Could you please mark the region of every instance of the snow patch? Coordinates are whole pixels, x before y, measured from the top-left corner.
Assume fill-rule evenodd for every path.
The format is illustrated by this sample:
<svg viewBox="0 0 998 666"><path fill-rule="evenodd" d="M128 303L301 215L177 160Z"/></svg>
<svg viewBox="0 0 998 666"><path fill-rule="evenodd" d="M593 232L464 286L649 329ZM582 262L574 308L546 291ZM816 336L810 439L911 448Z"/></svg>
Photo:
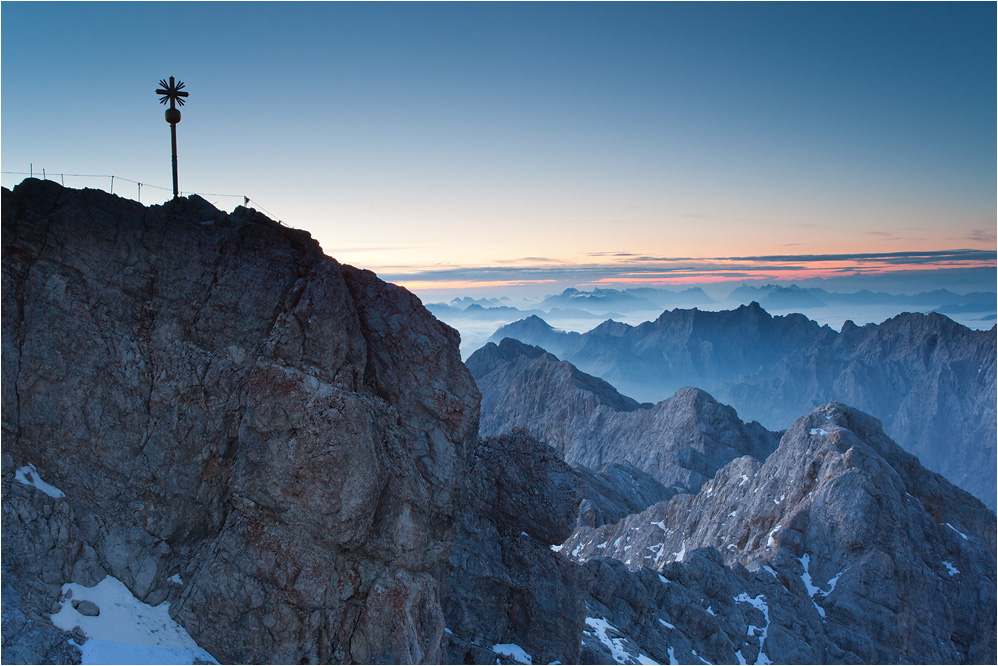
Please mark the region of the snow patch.
<svg viewBox="0 0 998 666"><path fill-rule="evenodd" d="M799 560L803 567L803 572L801 578L807 590L809 596L812 597L822 591L819 588L813 584L812 578L809 572L809 562L810 558L808 554L805 553Z"/></svg>
<svg viewBox="0 0 998 666"><path fill-rule="evenodd" d="M589 628L583 632L595 637L610 650L612 657L617 664L626 664L635 658L639 664L652 665L658 663L640 652L635 656L631 656L624 647L625 640L622 633L603 618L586 617L585 623ZM610 631L615 632L619 637L612 638L608 635Z"/></svg>
<svg viewBox="0 0 998 666"><path fill-rule="evenodd" d="M183 585L183 582L179 574L175 574L167 579L168 582L180 585Z"/></svg>
<svg viewBox="0 0 998 666"><path fill-rule="evenodd" d="M706 611L709 615L714 616L716 617L716 613L715 613L710 605L706 608Z"/></svg>
<svg viewBox="0 0 998 666"><path fill-rule="evenodd" d="M969 537L947 522L946 525L948 527L954 531L958 534L965 540L970 540Z"/></svg>
<svg viewBox="0 0 998 666"><path fill-rule="evenodd" d="M760 665L773 664L764 651L765 643L768 633L768 629L770 625L770 619L768 605L763 594L760 594L753 598L749 596L745 591L734 598L734 602L739 602L748 603L762 612L766 623L764 627L758 627L754 625L748 625L747 636L759 636L759 652L755 664ZM739 651L736 655L739 659L740 664L746 663Z"/></svg>
<svg viewBox="0 0 998 666"><path fill-rule="evenodd" d="M685 539L682 543L681 549L679 552L673 553L674 557L674 561L682 562L685 557L686 551Z"/></svg>
<svg viewBox="0 0 998 666"><path fill-rule="evenodd" d="M70 631L78 625L89 638L80 648L83 664L192 664L197 660L218 663L210 654L198 646L185 630L169 616L169 601L154 607L137 600L122 582L108 575L93 588L74 583L63 584L62 595L72 594L72 600L85 600L94 603L100 610L96 617L80 614L70 603L64 603L58 612L50 615L51 622L61 630Z"/></svg>
<svg viewBox="0 0 998 666"><path fill-rule="evenodd" d="M33 487L51 497L55 499L65 498L65 493L53 486L43 481L38 474L33 464L30 463L16 470L15 475L15 479L22 484Z"/></svg>
<svg viewBox="0 0 998 666"><path fill-rule="evenodd" d="M826 617L825 609L817 604L813 597L818 594L822 597L826 597L832 593L841 575L847 571L852 567L847 567L838 573L828 581L829 587L827 591L822 590L815 585L809 572L809 564L810 558L806 553L798 560L802 563L803 571L801 578L807 590L808 594L812 599L813 604L822 618Z"/></svg>
<svg viewBox="0 0 998 666"><path fill-rule="evenodd" d="M675 630L676 628L675 626L661 618L657 621L665 627L669 629Z"/></svg>
<svg viewBox="0 0 998 666"><path fill-rule="evenodd" d="M954 566L952 562L948 560L944 560L942 563L947 569L949 576L953 576L960 573L958 569Z"/></svg>
<svg viewBox="0 0 998 666"><path fill-rule="evenodd" d="M821 428L811 428L809 433L813 436L817 435L818 436L825 436L829 433L827 431Z"/></svg>
<svg viewBox="0 0 998 666"><path fill-rule="evenodd" d="M564 544L556 545L551 545L550 548L553 552L559 552L563 549L565 544L563 543Z"/></svg>
<svg viewBox="0 0 998 666"><path fill-rule="evenodd" d="M766 565L762 568L773 576L773 577L778 579L778 575L776 571L771 567L768 565Z"/></svg>
<svg viewBox="0 0 998 666"><path fill-rule="evenodd" d="M743 485L745 483L749 481L749 479L747 475L743 474L740 477L741 481L738 485L739 487Z"/></svg>
<svg viewBox="0 0 998 666"><path fill-rule="evenodd" d="M510 643L511 644L497 644L492 647L492 651L496 654L508 657L522 664L532 665L532 657L528 654L518 645Z"/></svg>
<svg viewBox="0 0 998 666"><path fill-rule="evenodd" d="M663 532L667 534L669 533L669 529L665 527L664 520L656 522L651 522L651 525L656 526L657 526L664 531Z"/></svg>
<svg viewBox="0 0 998 666"><path fill-rule="evenodd" d="M678 666L679 662L675 656L674 649L672 646L668 646L668 652L669 662L670 666Z"/></svg>

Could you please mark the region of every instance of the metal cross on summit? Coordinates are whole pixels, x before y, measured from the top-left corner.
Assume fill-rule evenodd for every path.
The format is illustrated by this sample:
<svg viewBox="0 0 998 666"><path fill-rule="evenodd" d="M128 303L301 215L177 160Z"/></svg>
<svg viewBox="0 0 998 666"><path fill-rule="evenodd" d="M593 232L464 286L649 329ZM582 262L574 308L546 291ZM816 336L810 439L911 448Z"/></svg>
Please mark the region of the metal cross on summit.
<svg viewBox="0 0 998 666"><path fill-rule="evenodd" d="M159 82L160 88L154 92L160 96L160 102L165 105L168 101L171 107L165 111L165 120L171 125L172 157L173 184L174 198L178 198L179 194L178 181L176 129L176 124L180 122L181 118L180 110L175 105L183 106L189 93L181 90L186 86L183 82L177 81L171 76L168 82L164 79Z"/></svg>

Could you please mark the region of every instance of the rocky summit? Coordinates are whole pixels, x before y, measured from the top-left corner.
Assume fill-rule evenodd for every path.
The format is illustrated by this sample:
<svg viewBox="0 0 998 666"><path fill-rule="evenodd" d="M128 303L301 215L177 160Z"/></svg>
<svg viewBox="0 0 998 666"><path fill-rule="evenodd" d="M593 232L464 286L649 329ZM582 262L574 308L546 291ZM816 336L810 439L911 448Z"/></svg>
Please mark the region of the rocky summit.
<svg viewBox="0 0 998 666"><path fill-rule="evenodd" d="M91 588L111 576L140 601L153 607L167 601L170 614L199 646L224 663L289 663L324 662L401 663L445 661L439 571L447 564L468 464L477 438L479 394L458 353L458 334L429 315L414 296L365 272L328 259L307 233L284 227L247 208L226 215L195 195L152 208L93 190L74 191L40 180L26 180L2 198L3 662L77 661L89 638L84 628L63 635L53 625L75 584ZM78 619L110 610L78 603L67 609Z"/></svg>

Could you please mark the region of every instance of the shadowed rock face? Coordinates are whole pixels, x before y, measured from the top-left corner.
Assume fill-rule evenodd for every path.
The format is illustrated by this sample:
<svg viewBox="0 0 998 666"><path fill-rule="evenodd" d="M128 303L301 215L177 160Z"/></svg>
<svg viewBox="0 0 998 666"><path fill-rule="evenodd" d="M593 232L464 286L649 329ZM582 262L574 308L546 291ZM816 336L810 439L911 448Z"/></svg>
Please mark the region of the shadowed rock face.
<svg viewBox="0 0 998 666"><path fill-rule="evenodd" d="M797 314L773 317L754 302L731 311L711 312L678 309L664 312L658 319L635 326L610 321L585 334L558 332L536 317L515 322L499 329L490 339L496 343L507 337L540 346L587 373L606 380L622 392L641 400L661 400L685 386L695 386L736 409L743 419L757 420L770 429L784 429L801 414L832 400L852 405L882 420L886 432L925 465L976 496L995 510L996 488L996 331L973 331L941 315L904 313L877 325L856 326L846 321L840 333Z"/></svg>
<svg viewBox="0 0 998 666"><path fill-rule="evenodd" d="M871 663L993 663L995 659L995 515L976 499L925 468L883 434L879 420L834 402L796 420L764 464L747 456L731 462L695 495L680 495L612 525L578 529L560 550L583 563L594 577L590 613L598 612L654 658L664 658L654 645L689 646L710 661L733 662L738 649L747 659L764 651L776 663L841 661ZM633 581L616 565L600 564L611 557L636 571L648 567L664 576L659 582L639 571ZM769 627L765 642L758 631L745 640L747 625L764 626ZM766 616L740 617L759 605L759 594L766 605ZM725 640L704 641L719 630Z"/></svg>
<svg viewBox="0 0 998 666"><path fill-rule="evenodd" d="M577 565L551 551L550 545L564 541L572 531L581 497L581 476L565 464L552 448L520 432L482 440L472 461L458 535L453 548L444 596L444 609L448 630L447 663L497 663L493 646L515 644L533 658L534 663L577 663L583 622L584 592Z"/></svg>
<svg viewBox="0 0 998 666"><path fill-rule="evenodd" d="M466 361L482 393L481 434L492 435L520 427L558 450L570 465L598 469L615 462L628 462L672 492L695 492L723 466L733 459L748 454L763 460L776 447L777 436L755 423L744 424L732 408L719 404L703 391L686 387L658 405L642 405L618 393L612 386L541 350L507 338L498 345L489 343Z"/></svg>
<svg viewBox="0 0 998 666"><path fill-rule="evenodd" d="M97 191L76 191L30 179L3 196L3 563L16 582L27 619L42 624L63 583L94 584L110 573L146 603L170 602L171 613L205 649L224 662L287 663L333 661L372 663L432 662L442 659L443 620L436 572L446 560L453 537L456 504L477 433L479 393L459 357L457 332L433 319L410 293L327 257L306 233L285 228L244 207L227 216L196 196L149 208ZM54 498L14 480L15 470L29 463L66 497ZM166 582L178 573L183 585Z"/></svg>

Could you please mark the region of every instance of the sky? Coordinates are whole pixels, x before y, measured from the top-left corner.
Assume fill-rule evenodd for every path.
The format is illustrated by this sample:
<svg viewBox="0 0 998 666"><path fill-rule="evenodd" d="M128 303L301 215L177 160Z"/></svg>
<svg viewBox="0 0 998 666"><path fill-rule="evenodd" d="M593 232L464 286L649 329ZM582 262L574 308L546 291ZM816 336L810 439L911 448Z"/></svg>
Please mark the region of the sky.
<svg viewBox="0 0 998 666"><path fill-rule="evenodd" d="M171 74L186 83L190 95L178 128L180 186L229 211L249 196L253 206L291 226L308 230L336 260L369 269L434 301L436 294L511 290L704 284L831 278L891 279L904 292L906 275L960 291L994 287L996 255L996 3L523 3L1 3L0 8L0 156L3 186L12 188L30 170L73 186L109 189L153 205L170 196L169 128L154 89Z"/></svg>

